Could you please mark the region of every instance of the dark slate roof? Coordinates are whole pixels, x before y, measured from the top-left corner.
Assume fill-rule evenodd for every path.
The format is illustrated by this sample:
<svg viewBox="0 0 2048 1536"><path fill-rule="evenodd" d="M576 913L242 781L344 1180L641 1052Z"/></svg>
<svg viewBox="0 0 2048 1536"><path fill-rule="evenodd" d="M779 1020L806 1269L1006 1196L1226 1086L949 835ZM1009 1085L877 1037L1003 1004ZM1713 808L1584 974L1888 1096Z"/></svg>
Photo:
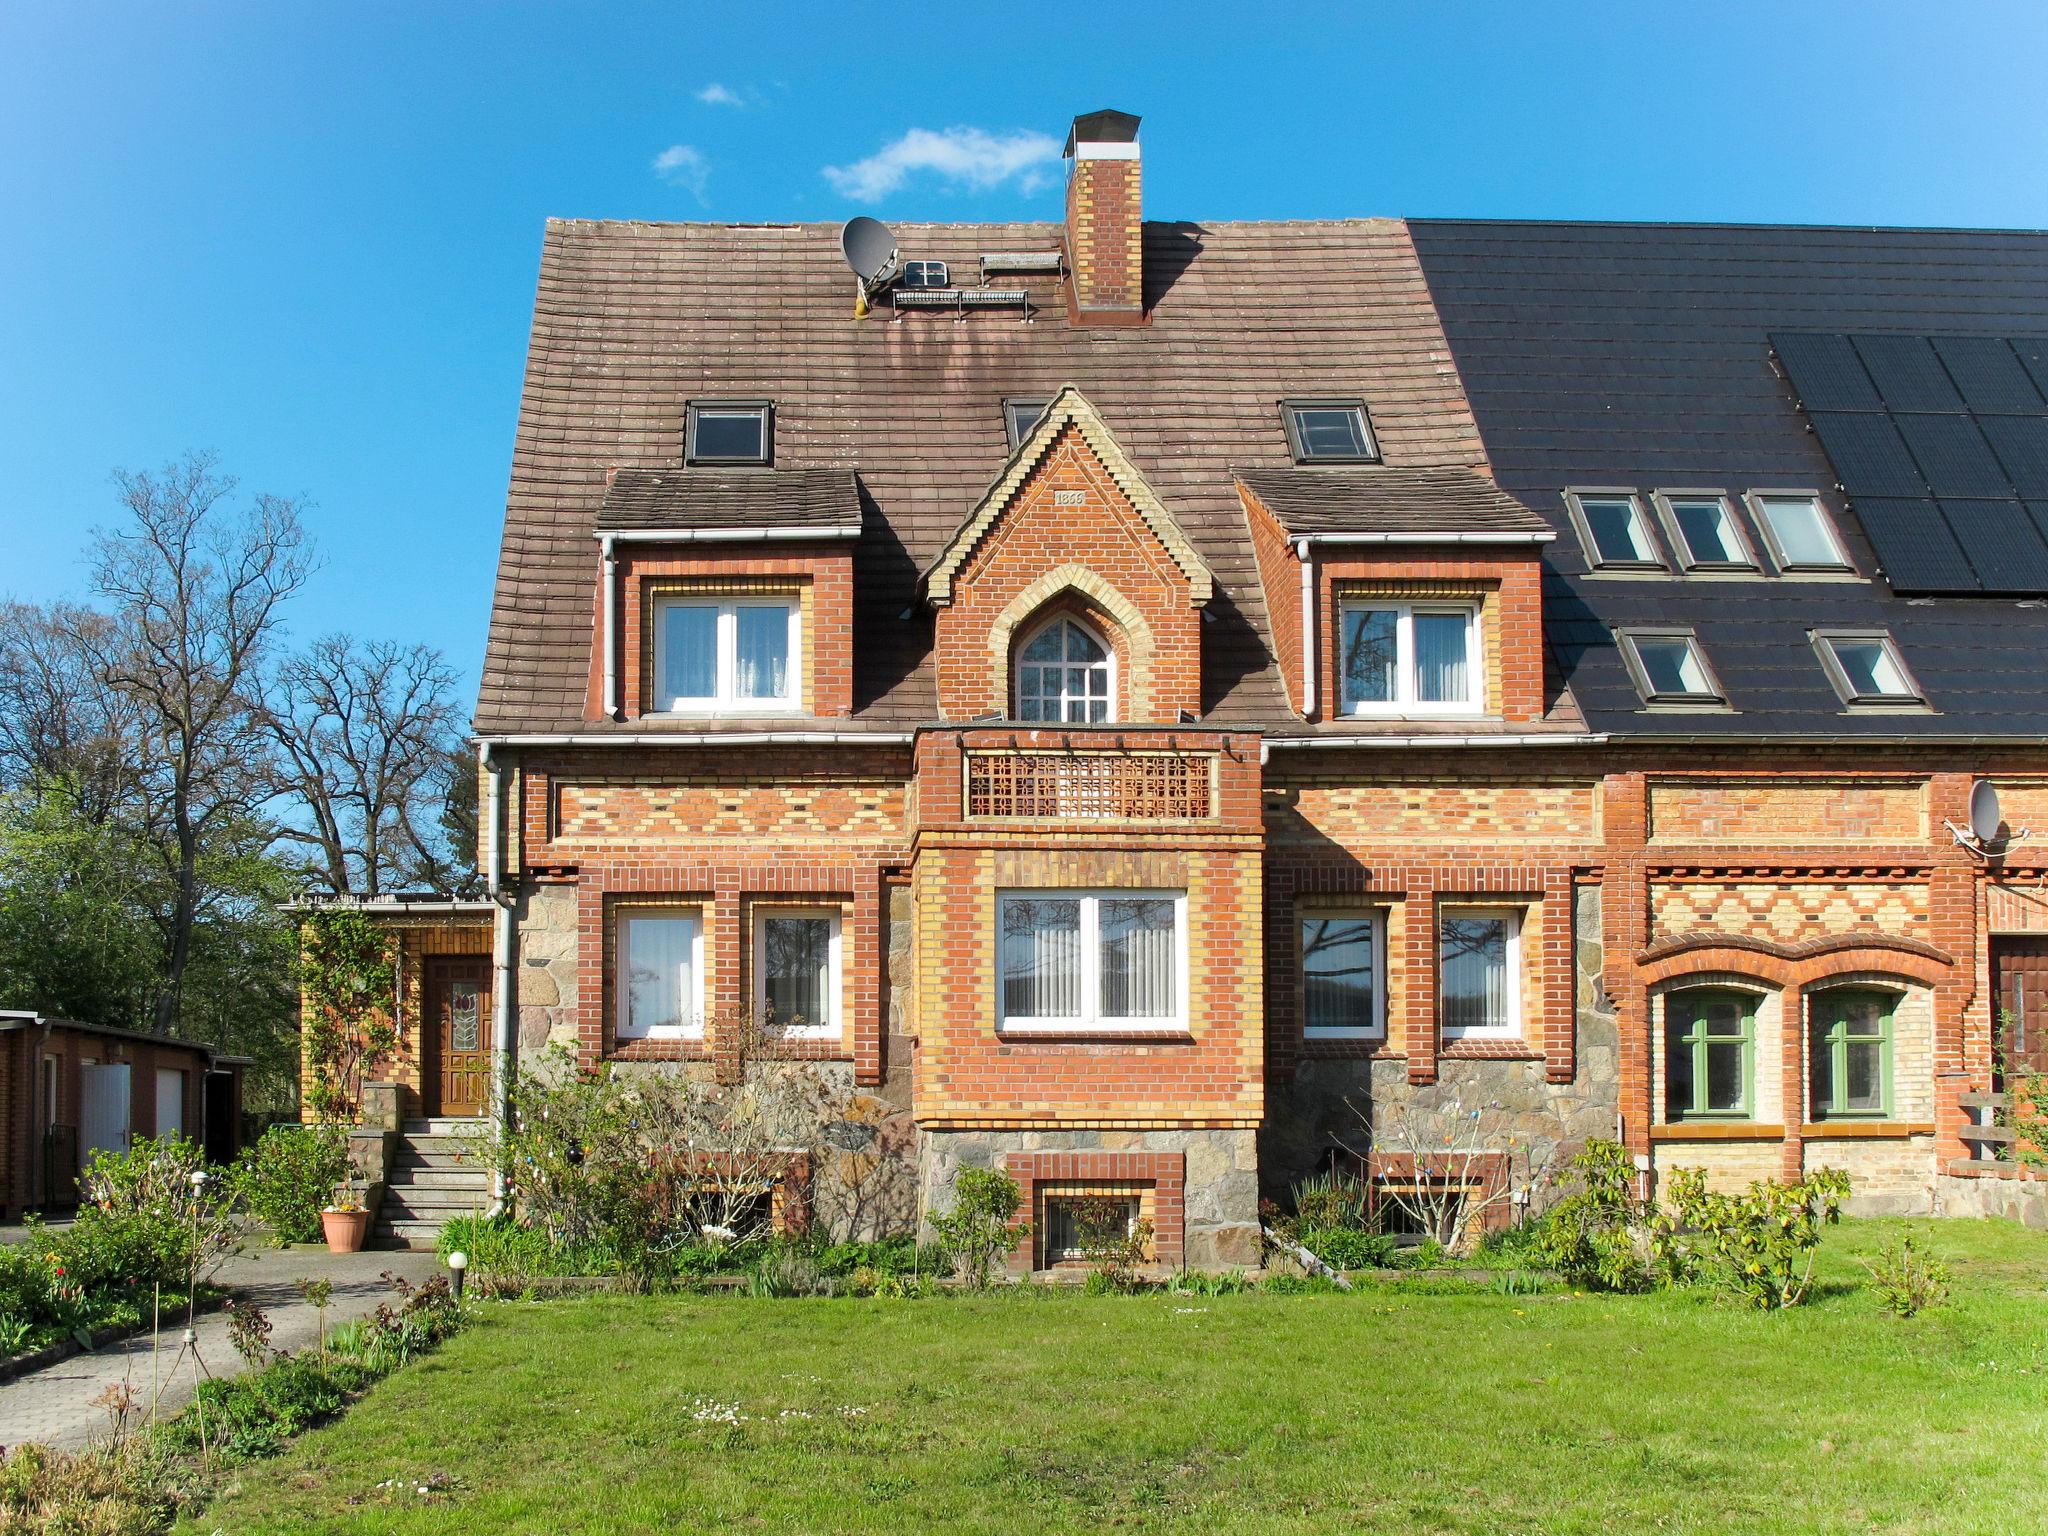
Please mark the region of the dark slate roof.
<svg viewBox="0 0 2048 1536"><path fill-rule="evenodd" d="M597 527L608 467L675 470L691 397L774 400L777 465L858 473L867 513L855 554L855 727L900 728L934 717L930 614L918 602L917 581L1009 458L1002 398L1049 398L1066 383L1085 394L1218 581L1203 626L1205 707L1218 725L1279 724L1292 720L1265 635L1263 603L1232 468L1285 468L1290 462L1278 401L1332 393L1367 401L1388 466L1477 469L1485 460L1403 224L1390 220L1212 225L1147 223L1144 234L1150 324L1091 330L1068 325L1049 279L1025 279L1040 301L1031 324L1013 311L852 319L853 283L840 258L837 225L732 226L556 221L546 231L476 729L485 734L628 729L585 720ZM981 253L1055 248L1060 225L899 225L901 253L973 269Z"/></svg>
<svg viewBox="0 0 2048 1536"><path fill-rule="evenodd" d="M1547 551L1546 623L1558 667L1593 729L1648 735L1883 737L2048 735L2048 608L1987 598L1900 599L1881 578L1870 544L1834 486L1833 470L1770 356L1769 332L1805 330L1955 335L2033 335L2048 330L2048 233L1416 220L1410 228L1499 484L1549 517L1561 536ZM1589 574L1560 493L1569 487L1817 488L1837 516L1863 579L1726 576L1682 578ZM1615 648L1612 627L1677 623L1694 627L1735 708L1729 713L1643 711ZM1888 628L1934 706L1933 714L1849 713L1840 705L1812 648L1808 630L1830 627Z"/></svg>
<svg viewBox="0 0 2048 1536"><path fill-rule="evenodd" d="M606 491L596 521L600 530L859 528L863 519L857 475L847 470L753 468L736 470L674 469L620 469Z"/></svg>
<svg viewBox="0 0 2048 1536"><path fill-rule="evenodd" d="M1546 542L1552 535L1548 521L1498 489L1484 474L1458 469L1411 469L1385 466L1359 469L1311 468L1239 471L1237 477L1291 534L1344 533L1375 534L1479 534L1535 536Z"/></svg>

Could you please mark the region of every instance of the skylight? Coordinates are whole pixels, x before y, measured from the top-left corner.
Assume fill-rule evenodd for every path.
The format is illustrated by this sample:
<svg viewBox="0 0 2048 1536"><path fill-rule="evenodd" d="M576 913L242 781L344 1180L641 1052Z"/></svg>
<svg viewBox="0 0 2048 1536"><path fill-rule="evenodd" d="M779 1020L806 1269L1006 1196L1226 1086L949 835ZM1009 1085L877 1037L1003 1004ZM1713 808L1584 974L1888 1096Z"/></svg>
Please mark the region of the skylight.
<svg viewBox="0 0 2048 1536"><path fill-rule="evenodd" d="M1041 399L1008 398L1003 401L1003 411L1008 445L1013 452L1029 433L1051 402Z"/></svg>
<svg viewBox="0 0 2048 1536"><path fill-rule="evenodd" d="M1675 547L1687 569L1755 569L1756 561L1736 519L1728 497L1718 492L1661 491L1657 499L1673 538Z"/></svg>
<svg viewBox="0 0 2048 1536"><path fill-rule="evenodd" d="M1753 492L1748 500L1779 568L1786 571L1851 569L1833 523L1817 495L1807 492L1758 492Z"/></svg>
<svg viewBox="0 0 2048 1536"><path fill-rule="evenodd" d="M1890 636L1882 631L1860 632L1815 632L1813 637L1829 676L1844 702L1850 706L1924 703L1924 696L1906 668Z"/></svg>
<svg viewBox="0 0 2048 1536"><path fill-rule="evenodd" d="M1723 695L1693 635L1688 631L1667 631L1623 631L1618 636L1633 679L1646 704L1723 704Z"/></svg>
<svg viewBox="0 0 2048 1536"><path fill-rule="evenodd" d="M1589 566L1603 568L1663 569L1663 564L1654 545L1640 499L1631 491L1606 491L1586 490L1566 492L1566 499L1577 526Z"/></svg>
<svg viewBox="0 0 2048 1536"><path fill-rule="evenodd" d="M1362 402L1339 400L1297 400L1283 402L1283 416L1292 453L1297 462L1338 463L1375 462L1379 458Z"/></svg>
<svg viewBox="0 0 2048 1536"><path fill-rule="evenodd" d="M772 461L772 404L757 402L692 402L688 409L686 462L691 465L733 465L766 464Z"/></svg>

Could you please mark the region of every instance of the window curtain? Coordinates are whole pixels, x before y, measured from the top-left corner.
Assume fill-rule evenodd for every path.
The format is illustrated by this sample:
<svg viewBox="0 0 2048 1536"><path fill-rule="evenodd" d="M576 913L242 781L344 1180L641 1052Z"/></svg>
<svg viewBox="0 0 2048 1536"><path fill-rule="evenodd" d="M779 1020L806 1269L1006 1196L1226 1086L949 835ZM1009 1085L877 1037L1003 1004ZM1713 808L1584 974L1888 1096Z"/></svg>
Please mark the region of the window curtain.
<svg viewBox="0 0 2048 1536"><path fill-rule="evenodd" d="M1309 919L1303 927L1304 1024L1309 1028L1369 1029L1374 1024L1375 950L1373 925L1368 921L1348 919Z"/></svg>
<svg viewBox="0 0 2048 1536"><path fill-rule="evenodd" d="M1165 1018L1175 1014L1175 902L1165 898L1103 898L1100 903L1101 955L1100 967L1101 1015L1107 1018Z"/></svg>
<svg viewBox="0 0 2048 1536"><path fill-rule="evenodd" d="M736 610L736 695L747 699L776 699L789 697L789 608L779 606L742 606Z"/></svg>
<svg viewBox="0 0 2048 1536"><path fill-rule="evenodd" d="M1431 702L1462 702L1470 699L1468 656L1469 620L1462 614L1416 614L1413 620L1418 699Z"/></svg>
<svg viewBox="0 0 2048 1536"><path fill-rule="evenodd" d="M831 1023L829 992L830 964L830 919L818 916L768 917L763 924L766 1004L774 1023L784 1026L825 1027Z"/></svg>
<svg viewBox="0 0 2048 1536"><path fill-rule="evenodd" d="M662 691L671 699L707 699L717 696L717 634L718 610L714 605L672 604L662 610Z"/></svg>
<svg viewBox="0 0 2048 1536"><path fill-rule="evenodd" d="M636 1034L689 1024L688 1011L694 989L691 967L697 921L690 917L638 917L626 923L626 984L629 1004L622 1032Z"/></svg>
<svg viewBox="0 0 2048 1536"><path fill-rule="evenodd" d="M1441 974L1443 1024L1446 1029L1485 1030L1506 1028L1511 1016L1509 1009L1506 923L1500 918L1448 918L1442 923Z"/></svg>
<svg viewBox="0 0 2048 1536"><path fill-rule="evenodd" d="M1002 954L1003 1016L1021 1018L1076 1018L1080 1016L1080 903L1076 898L1010 899L1002 904Z"/></svg>

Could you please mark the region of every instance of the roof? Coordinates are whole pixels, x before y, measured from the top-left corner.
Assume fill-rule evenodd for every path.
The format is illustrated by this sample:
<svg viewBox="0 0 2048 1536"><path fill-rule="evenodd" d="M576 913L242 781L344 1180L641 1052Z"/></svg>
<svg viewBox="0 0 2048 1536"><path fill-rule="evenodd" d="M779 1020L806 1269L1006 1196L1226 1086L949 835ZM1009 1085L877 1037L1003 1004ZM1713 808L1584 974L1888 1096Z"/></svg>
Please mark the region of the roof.
<svg viewBox="0 0 2048 1536"><path fill-rule="evenodd" d="M975 507L922 578L925 595L935 606L950 602L953 578L977 545L1068 427L1076 429L1107 473L1178 566L1189 585L1191 603L1199 608L1212 598L1214 587L1212 572L1082 394L1070 384L1059 389Z"/></svg>
<svg viewBox="0 0 2048 1536"><path fill-rule="evenodd" d="M1891 592L1859 521L1834 486L1835 472L1770 355L1769 334L1794 330L2014 336L2048 334L2048 233L1415 220L1412 235L1499 485L1544 514L1561 537L1547 549L1546 629L1558 668L1592 729L1644 736L1795 736L1827 739L2042 735L2048 716L2048 607L1977 596L1910 601ZM1677 578L1590 574L1561 497L1570 486L1820 489L1864 579L1725 576ZM1641 624L1691 626L1735 706L1730 713L1645 711L1616 650L1613 628ZM1935 707L1931 714L1846 712L1826 678L1809 639L1813 628L1887 628Z"/></svg>
<svg viewBox="0 0 2048 1536"><path fill-rule="evenodd" d="M1237 477L1292 536L1342 534L1389 537L1416 535L1430 538L1471 536L1506 542L1546 542L1555 537L1547 520L1498 489L1485 475L1461 469L1413 469L1383 466L1357 469L1313 468L1238 471Z"/></svg>
<svg viewBox="0 0 2048 1536"><path fill-rule="evenodd" d="M666 473L680 465L687 401L709 395L775 401L776 466L857 474L867 515L854 550L854 715L835 731L899 730L936 717L931 614L918 603L920 573L933 564L1010 459L1002 399L1051 397L1064 384L1080 390L1214 579L1216 594L1203 610L1204 707L1211 723L1227 727L1293 722L1265 633L1267 619L1233 471L1291 465L1278 402L1333 393L1366 398L1389 467L1483 469L1485 459L1404 227L1394 220L1269 223L1147 223L1144 234L1149 324L1113 329L1078 328L1057 317L1052 275L1027 277L1043 312L1028 324L1014 311L851 318L852 283L839 253L837 224L735 226L555 221L546 230L476 729L485 736L562 732L595 739L651 729L649 723L585 720L596 543L608 468ZM1062 225L898 225L901 254L973 269L981 253L1057 248ZM721 732L784 727L719 721Z"/></svg>
<svg viewBox="0 0 2048 1536"><path fill-rule="evenodd" d="M0 1033L11 1032L34 1026L44 1026L106 1038L120 1039L193 1052L214 1061L246 1065L250 1058L225 1055L204 1042L105 1025L24 1009L0 1009Z"/></svg>
<svg viewBox="0 0 2048 1536"><path fill-rule="evenodd" d="M849 470L766 468L727 470L676 467L619 469L604 494L596 523L600 531L687 530L697 532L730 530L756 536L767 530L800 531L819 537L857 537L863 521L858 477Z"/></svg>

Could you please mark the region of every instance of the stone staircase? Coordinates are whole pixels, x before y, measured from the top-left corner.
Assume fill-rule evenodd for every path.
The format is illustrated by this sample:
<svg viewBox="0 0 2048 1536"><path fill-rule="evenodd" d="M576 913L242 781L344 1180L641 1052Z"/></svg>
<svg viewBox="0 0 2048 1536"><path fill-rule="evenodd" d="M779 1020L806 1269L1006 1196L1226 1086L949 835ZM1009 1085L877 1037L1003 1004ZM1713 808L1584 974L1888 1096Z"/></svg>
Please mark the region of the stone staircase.
<svg viewBox="0 0 2048 1536"><path fill-rule="evenodd" d="M482 1119L405 1120L389 1167L387 1183L371 1234L373 1240L416 1248L432 1248L445 1220L487 1211L491 1202L490 1174L469 1152L471 1138L487 1124Z"/></svg>

